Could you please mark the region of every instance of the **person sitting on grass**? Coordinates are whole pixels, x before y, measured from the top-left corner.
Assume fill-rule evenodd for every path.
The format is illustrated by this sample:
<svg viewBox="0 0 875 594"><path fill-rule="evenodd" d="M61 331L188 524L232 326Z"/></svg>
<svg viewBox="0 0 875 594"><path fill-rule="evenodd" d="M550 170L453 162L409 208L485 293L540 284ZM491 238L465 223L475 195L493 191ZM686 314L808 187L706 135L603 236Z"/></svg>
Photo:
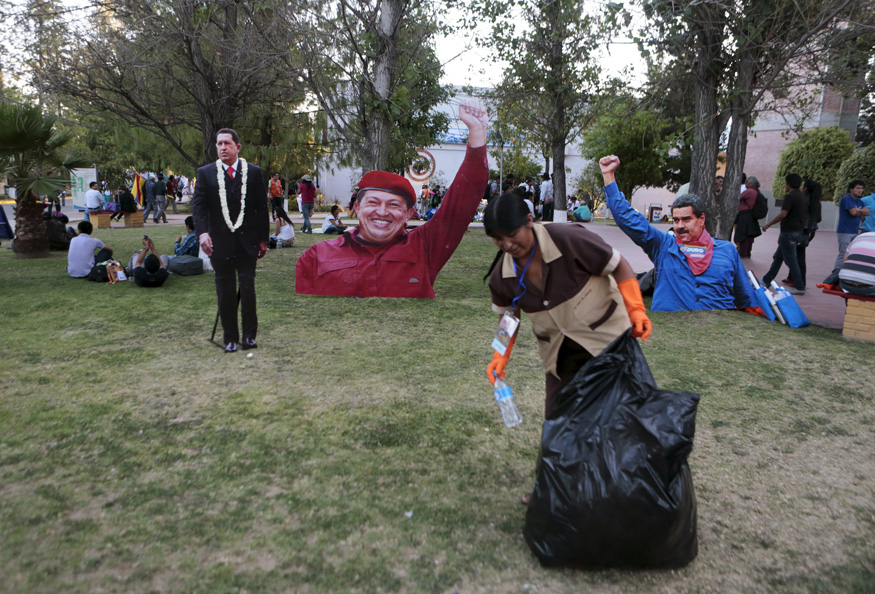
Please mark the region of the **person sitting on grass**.
<svg viewBox="0 0 875 594"><path fill-rule="evenodd" d="M340 207L336 204L331 207L331 215L325 218L322 225L322 230L323 234L336 234L341 235L346 231L347 225L342 222L340 218Z"/></svg>
<svg viewBox="0 0 875 594"><path fill-rule="evenodd" d="M295 233L293 225L289 220L281 206L278 210L278 215L275 221L275 234L269 238L275 241L277 248L285 248L292 247L295 242Z"/></svg>
<svg viewBox="0 0 875 594"><path fill-rule="evenodd" d="M66 251L69 249L71 240L77 235L75 231L65 225L69 220L64 214L58 213L59 216L55 216L49 213L45 213L43 218L44 220L44 225L49 242L49 250Z"/></svg>
<svg viewBox="0 0 875 594"><path fill-rule="evenodd" d="M162 286L170 274L165 267L164 263L155 249L154 244L151 238L145 237L142 240L144 248L138 255L136 262L133 266L133 277L136 284L141 287L152 288Z"/></svg>
<svg viewBox="0 0 875 594"><path fill-rule="evenodd" d="M79 235L71 239L69 246L67 273L74 278L87 278L91 272L96 262L103 262L112 258L113 250L106 246L101 240L91 237L93 226L89 221L82 220L78 225Z"/></svg>
<svg viewBox="0 0 875 594"><path fill-rule="evenodd" d="M189 215L184 222L187 233L184 237L180 235L176 240L174 246L174 253L176 256L187 255L198 257L199 253L199 243L194 228L194 221L193 216Z"/></svg>

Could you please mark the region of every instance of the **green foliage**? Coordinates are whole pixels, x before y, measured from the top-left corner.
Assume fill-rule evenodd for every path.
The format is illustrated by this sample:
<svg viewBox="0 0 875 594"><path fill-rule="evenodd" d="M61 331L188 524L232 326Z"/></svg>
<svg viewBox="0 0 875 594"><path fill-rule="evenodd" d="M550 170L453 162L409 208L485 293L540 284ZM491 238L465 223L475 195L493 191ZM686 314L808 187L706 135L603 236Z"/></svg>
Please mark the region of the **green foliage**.
<svg viewBox="0 0 875 594"><path fill-rule="evenodd" d="M644 108L630 98L626 98L599 116L584 134L582 155L595 163L603 156L614 154L620 158L621 166L617 173L617 182L620 190L629 199L637 187L657 187L663 185L663 171L670 146L670 139L666 137L669 127L658 115Z"/></svg>
<svg viewBox="0 0 875 594"><path fill-rule="evenodd" d="M139 127L163 138L165 144L155 153L157 162L176 151L192 169L216 158L215 131L223 127L237 127L259 108L300 104L304 95L289 67L297 54L293 51L276 52L271 43L273 33L281 29L264 10L249 10L251 3L187 2L130 3L123 0L110 0L96 4L82 33L67 40L68 49L56 57L40 75L49 87L62 95L66 105L72 105L80 117L88 114L99 118L114 113L113 122L125 122L122 133ZM192 129L200 133L200 143L193 148L190 142Z"/></svg>
<svg viewBox="0 0 875 594"><path fill-rule="evenodd" d="M588 195L591 201L589 205L594 215L606 201L603 178L597 161L590 161L578 175L572 179L569 187L572 188L572 192L577 191L580 197L584 193Z"/></svg>
<svg viewBox="0 0 875 594"><path fill-rule="evenodd" d="M602 88L599 65L594 58L598 45L607 34L599 18L585 12L585 4L576 0L522 0L518 2L502 0L476 0L469 8L479 17L492 23L491 41L500 60L507 64L500 85L485 95L502 127L501 131L505 138L516 137L518 143L532 153L552 156L555 197L558 204L564 204L566 186L564 163L566 145L574 141L590 122L596 110L595 105Z"/></svg>
<svg viewBox="0 0 875 594"><path fill-rule="evenodd" d="M782 153L776 171L772 189L773 195L778 199L785 194L785 176L792 173L799 174L804 179L811 179L823 185L823 197L828 200L837 190L839 180L837 174L842 163L852 155L854 146L847 131L838 127L819 127L804 131L797 138L790 142Z"/></svg>
<svg viewBox="0 0 875 594"><path fill-rule="evenodd" d="M433 40L443 31L435 5L423 0L383 0L373 3L327 3L302 15L291 9L292 30L301 29L301 40L291 40L293 44L300 44L306 69L303 78L329 120L331 135L326 134L334 159L341 164L373 170L405 171L415 158L416 150L433 144L448 127L449 117L433 108L450 96L449 88L438 83L443 69L434 51ZM384 18L387 13L394 14L394 19Z"/></svg>
<svg viewBox="0 0 875 594"><path fill-rule="evenodd" d="M412 64L402 73L401 78L404 82L395 89L392 103L395 110L392 116L394 123L391 129L390 143L386 167L388 171L404 172L416 157L416 150L429 146L435 143L441 134L447 132L450 121L446 114L433 108L450 98L450 89L440 84L438 74L442 68L432 47L423 47L416 62Z"/></svg>
<svg viewBox="0 0 875 594"><path fill-rule="evenodd" d="M22 200L30 194L41 195L53 194L69 183L69 171L74 168L87 166L88 162L81 154L68 148L74 135L69 131L55 129L56 117L44 115L39 106L23 106L0 103L0 176L6 177L10 185L17 185L18 199Z"/></svg>
<svg viewBox="0 0 875 594"><path fill-rule="evenodd" d="M862 180L867 194L875 191L875 144L871 144L863 149L855 152L851 157L844 161L838 171L836 179L836 187L834 193L834 200L838 203L842 196L847 193L847 186L851 181L858 180Z"/></svg>
<svg viewBox="0 0 875 594"><path fill-rule="evenodd" d="M543 171L543 166L529 157L525 148L525 143L519 141L518 137L512 137L504 139L504 147L495 133L495 130L490 130L490 137L491 145L488 151L496 164L501 164L502 182L508 174L514 174L516 183L520 183L528 176L536 177L540 181L540 175ZM490 170L490 180L493 173L497 176L501 172Z"/></svg>

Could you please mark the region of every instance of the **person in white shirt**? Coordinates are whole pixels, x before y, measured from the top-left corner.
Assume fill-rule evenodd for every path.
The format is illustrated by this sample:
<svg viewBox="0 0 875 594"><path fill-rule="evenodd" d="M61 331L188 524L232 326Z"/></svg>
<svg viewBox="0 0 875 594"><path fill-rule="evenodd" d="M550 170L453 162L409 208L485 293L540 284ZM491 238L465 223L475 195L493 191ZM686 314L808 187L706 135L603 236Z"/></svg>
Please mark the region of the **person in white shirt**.
<svg viewBox="0 0 875 594"><path fill-rule="evenodd" d="M104 208L104 204L103 197L97 188L99 184L95 181L89 184L89 189L84 195L85 204L84 221L90 221L90 213L101 212Z"/></svg>
<svg viewBox="0 0 875 594"><path fill-rule="evenodd" d="M543 204L543 212L542 219L545 221L553 221L554 203L553 186L549 172L542 174L541 193L541 200Z"/></svg>
<svg viewBox="0 0 875 594"><path fill-rule="evenodd" d="M275 222L275 235L270 238L275 240L278 248L292 247L295 241L295 234L293 226L287 218L280 218L278 217Z"/></svg>
<svg viewBox="0 0 875 594"><path fill-rule="evenodd" d="M87 278L96 262L101 262L111 258L113 252L101 240L91 237L93 226L89 221L82 221L78 223L79 235L71 239L69 247L67 273L74 278ZM95 250L99 250L96 257Z"/></svg>
<svg viewBox="0 0 875 594"><path fill-rule="evenodd" d="M347 226L340 220L340 210L338 205L333 205L331 209L331 214L323 220L322 228L323 234L343 234Z"/></svg>

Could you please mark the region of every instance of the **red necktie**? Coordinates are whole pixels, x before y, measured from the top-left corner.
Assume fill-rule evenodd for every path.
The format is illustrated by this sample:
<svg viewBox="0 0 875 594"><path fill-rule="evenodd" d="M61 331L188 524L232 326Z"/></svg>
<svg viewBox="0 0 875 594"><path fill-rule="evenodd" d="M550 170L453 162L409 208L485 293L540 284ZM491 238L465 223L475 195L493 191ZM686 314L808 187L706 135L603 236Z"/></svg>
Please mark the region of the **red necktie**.
<svg viewBox="0 0 875 594"><path fill-rule="evenodd" d="M230 166L228 169L228 174L229 176L233 181L234 177L234 170L233 166Z"/></svg>

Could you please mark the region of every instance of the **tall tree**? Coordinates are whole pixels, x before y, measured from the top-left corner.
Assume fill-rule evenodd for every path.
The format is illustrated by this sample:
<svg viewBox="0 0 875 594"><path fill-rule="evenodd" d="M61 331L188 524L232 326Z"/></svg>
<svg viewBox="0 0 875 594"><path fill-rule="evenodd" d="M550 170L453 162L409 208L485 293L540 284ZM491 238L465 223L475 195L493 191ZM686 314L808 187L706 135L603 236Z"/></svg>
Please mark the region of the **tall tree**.
<svg viewBox="0 0 875 594"><path fill-rule="evenodd" d="M61 56L44 75L48 86L78 100L80 109L89 114L113 113L130 126L142 128L162 137L169 149L177 151L193 168L216 158L214 135L219 128L237 126L258 106L301 103L304 95L292 83L295 73L288 70L288 60L264 44L264 33L272 24L272 9L279 1L213 0L163 0L152 2L133 0L91 0L95 10L89 29L72 38L69 56ZM190 128L198 130L202 138L200 149L193 153L185 144L185 133Z"/></svg>
<svg viewBox="0 0 875 594"><path fill-rule="evenodd" d="M282 31L295 32L304 64L303 80L327 116L332 134L336 135L350 151L354 162L365 170L405 168L415 155L415 149L432 144L447 127L448 121L445 115L431 109L448 97L448 90L438 84L442 69L432 50L435 36L441 29L436 5L426 0L336 0L332 2L303 7L301 2L288 2ZM290 41L279 38L273 42L280 48Z"/></svg>
<svg viewBox="0 0 875 594"><path fill-rule="evenodd" d="M477 15L493 23L491 38L500 59L508 63L499 86L487 99L496 107L499 120L511 120L520 135L531 138L529 144L554 160L552 167L556 220L565 220L566 196L565 154L567 145L575 140L594 115L593 103L598 95L600 71L594 57L598 44L603 38L600 20L583 12L583 3L575 0L479 0L471 5Z"/></svg>
<svg viewBox="0 0 875 594"><path fill-rule="evenodd" d="M663 171L675 138L670 132L668 123L660 119L658 115L648 110L632 97L627 96L621 102L602 112L585 133L583 141L583 156L596 163L603 156L613 154L619 155L622 160L623 175L617 181L620 190L630 200L635 189L642 187L658 187L664 184Z"/></svg>
<svg viewBox="0 0 875 594"><path fill-rule="evenodd" d="M854 59L841 61L837 58L871 53L871 47L861 52L861 30L869 30L873 16L872 0L716 0L705 2L690 0L636 0L645 12L647 27L641 31L641 42L647 49L685 66L693 77L690 91L695 100L695 129L691 169L690 190L704 197L709 214L708 229L716 237L728 239L737 209L737 189L741 183L742 170L746 155L748 132L759 110L773 107L794 97L805 84L843 81L853 69ZM714 181L721 134L729 124L724 190L718 197L714 192Z"/></svg>

